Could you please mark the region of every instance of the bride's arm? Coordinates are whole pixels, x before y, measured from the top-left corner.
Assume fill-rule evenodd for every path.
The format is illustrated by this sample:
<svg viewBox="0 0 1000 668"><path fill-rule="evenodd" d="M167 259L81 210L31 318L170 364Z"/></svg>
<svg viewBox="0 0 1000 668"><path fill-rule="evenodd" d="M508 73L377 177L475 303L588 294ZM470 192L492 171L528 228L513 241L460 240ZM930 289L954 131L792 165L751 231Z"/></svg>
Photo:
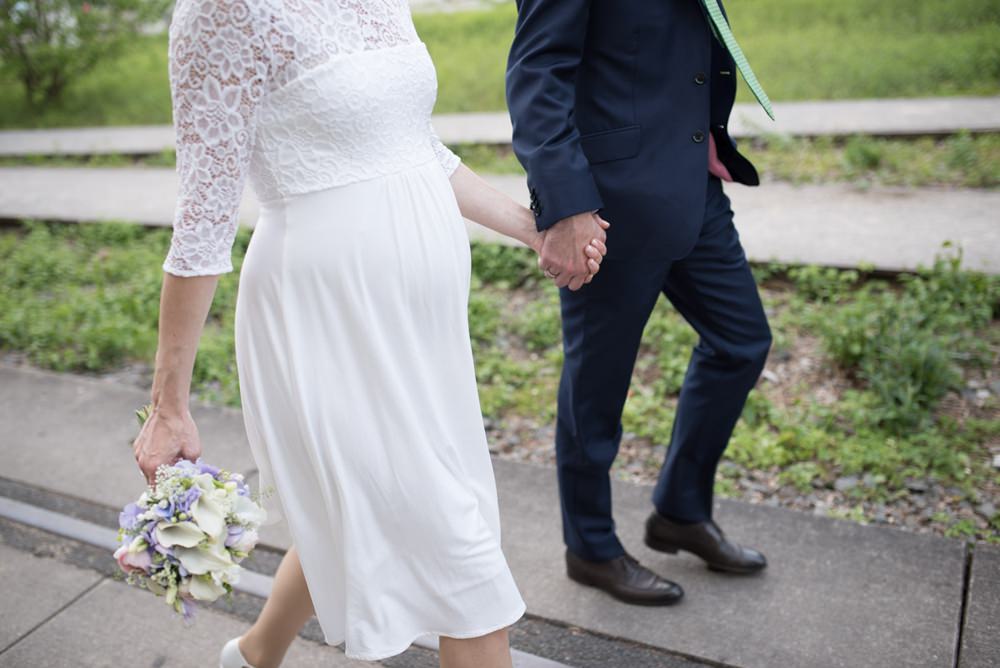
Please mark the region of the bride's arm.
<svg viewBox="0 0 1000 668"><path fill-rule="evenodd" d="M161 464L171 464L180 457L194 461L201 453L201 444L196 426L189 411L189 396L194 363L199 341L219 279L219 275L209 275L182 277L164 271L160 300L158 339L151 395L152 409L133 445L134 457L148 484L154 484L157 467Z"/></svg>
<svg viewBox="0 0 1000 668"><path fill-rule="evenodd" d="M538 252L541 247L542 234L537 231L532 212L492 186L485 180L463 164L459 164L451 175L451 183L462 215L472 221L518 241Z"/></svg>
<svg viewBox="0 0 1000 668"><path fill-rule="evenodd" d="M533 249L537 254L540 250L545 232L539 232L532 212L492 186L463 163L440 139L433 127L433 123L428 121L428 129L432 147L443 169L449 177L462 215L469 220L516 240ZM588 257L588 265L592 277L599 269L600 263L607 251L605 244L596 238L583 250Z"/></svg>
<svg viewBox="0 0 1000 668"><path fill-rule="evenodd" d="M177 1L169 29L168 62L179 185L170 246L162 266L164 272L160 300L158 341L151 395L152 410L133 444L135 459L148 484L154 482L157 465L172 463L181 457L193 460L201 451L197 430L188 409L191 380L199 341L221 274L233 271L231 255L238 224L239 207L247 176L259 105L271 60L265 33L266 23L258 14L245 12L246 4L235 0L218 0L212 3L185 0Z"/></svg>
<svg viewBox="0 0 1000 668"><path fill-rule="evenodd" d="M542 245L542 240L545 233L537 230L534 216L532 212L492 186L464 164L459 164L452 173L450 180L462 215L472 221L518 241L539 253ZM603 242L598 239L593 239L584 250L588 258L588 266L592 275L597 273L601 261L607 250Z"/></svg>

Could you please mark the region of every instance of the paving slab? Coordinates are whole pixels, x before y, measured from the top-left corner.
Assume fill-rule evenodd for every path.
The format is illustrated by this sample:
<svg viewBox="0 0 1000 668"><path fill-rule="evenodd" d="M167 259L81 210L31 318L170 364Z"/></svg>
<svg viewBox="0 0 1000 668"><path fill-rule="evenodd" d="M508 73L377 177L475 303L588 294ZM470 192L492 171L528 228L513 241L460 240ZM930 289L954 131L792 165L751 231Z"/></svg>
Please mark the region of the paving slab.
<svg viewBox="0 0 1000 668"><path fill-rule="evenodd" d="M86 666L90 668L118 668L123 665L147 665L162 668L190 668L216 665L222 645L229 639L246 631L247 623L225 613L206 608L198 609L196 622L189 627L160 599L147 592L110 579L105 580L5 653L0 654L0 668L36 668L44 666ZM296 638L286 655L286 666L362 667L374 664L349 660L335 647Z"/></svg>
<svg viewBox="0 0 1000 668"><path fill-rule="evenodd" d="M712 574L695 558L660 555L641 546L641 526L650 509L650 487L615 482L614 492L619 532L629 550L660 573L683 584L688 596L674 608L650 609L619 604L598 591L578 586L565 578L555 473L552 469L494 460L503 518L503 546L532 616L725 665L746 667L805 666L813 668L869 666L951 666L956 653L963 595L965 548L961 541L861 525L784 510L722 500L716 517L733 537L763 549L771 563L763 576L743 578ZM133 402L145 393L105 382L0 366L0 423L22 437L12 440L4 435L0 456L16 465L2 474L101 502L119 504L132 498L142 487L124 485L119 498L79 481L98 475L110 485L117 479L137 479L130 449L120 456L102 449L122 414L122 438L127 438ZM64 432L50 429L49 414L30 409L33 403L49 405L55 400L69 403L60 421L67 425ZM221 418L215 439L237 445L244 438L242 422ZM208 449L210 459L227 463L249 455L246 446L233 445L231 449ZM72 429L83 457L65 456L66 434ZM32 449L42 453L28 465L18 459L16 449ZM86 457L102 460L100 472L87 469ZM212 408L196 414L200 426L211 420ZM268 537L286 548L288 539L276 531ZM51 467L47 481L32 469ZM68 390L56 389L63 380Z"/></svg>
<svg viewBox="0 0 1000 668"><path fill-rule="evenodd" d="M2 475L15 480L117 508L135 500L145 488L145 481L137 467L130 445L139 431L133 410L149 401L147 392L108 381L0 366L0 454ZM192 413L198 425L207 459L223 463L232 469L245 473L255 468L246 440L240 411L194 404Z"/></svg>
<svg viewBox="0 0 1000 668"><path fill-rule="evenodd" d="M146 225L171 226L176 203L178 182L175 170L168 168L90 168L0 167L0 218L13 219L35 218L81 222L110 221L127 221ZM244 193L239 212L239 223L252 228L260 211L256 196L249 184ZM510 241L506 238L481 226L468 222L470 238L483 241Z"/></svg>
<svg viewBox="0 0 1000 668"><path fill-rule="evenodd" d="M945 97L860 100L782 102L773 104L776 120L771 121L757 103L739 103L733 106L728 131L736 139L774 135L793 137L846 136L858 134L877 136L944 136L964 130L977 133L1000 131L1000 97ZM442 114L434 117L434 129L447 144L479 143L507 145L511 143L512 127L507 112L480 112L459 114Z"/></svg>
<svg viewBox="0 0 1000 668"><path fill-rule="evenodd" d="M773 105L777 121L771 121L756 103L739 103L734 106L730 122L730 132L736 139L772 134L791 136L842 136L861 134L880 136L947 135L963 130L980 133L1000 131L1000 96L988 97L958 97L786 102L778 102ZM65 128L0 131L0 156L51 155L93 155L108 154L145 155L173 149L175 144L174 129L169 125L138 125L134 126ZM512 131L510 118L506 111L434 115L433 121L436 132L445 143L452 145L465 143L510 144Z"/></svg>
<svg viewBox="0 0 1000 668"><path fill-rule="evenodd" d="M777 182L755 187L727 184L741 238L750 260L846 267L868 264L885 271L911 270L931 264L946 240L964 248L964 267L1000 274L1000 191L932 188L913 189L884 187L861 189L847 184L799 185ZM19 167L0 169L0 218L38 218L76 222L120 220L167 227L172 223L178 182L174 170L150 168L65 168ZM489 175L485 178L495 187L526 205L529 197L523 176ZM240 208L240 223L252 228L259 211L254 191L247 186ZM467 225L471 240L506 243L513 241L471 222Z"/></svg>
<svg viewBox="0 0 1000 668"><path fill-rule="evenodd" d="M968 588L966 613L962 636L962 645L959 664L959 668L995 668L1000 665L1000 545L992 545L980 543L976 545L973 553L970 578Z"/></svg>
<svg viewBox="0 0 1000 668"><path fill-rule="evenodd" d="M612 603L603 592L579 586L565 578L555 470L496 460L494 464L498 479L506 552L531 614L727 665L757 668L784 666L855 668L861 666L951 666L955 655L961 605L965 547L959 541L855 524L781 509L724 501L717 504L716 519L734 539L760 548L769 557L769 567L761 577L741 577L712 574L695 557L662 555L641 544L642 525L651 508L649 487L616 482L613 490L618 532L628 550L642 562L685 587L685 600L671 608L643 608Z"/></svg>
<svg viewBox="0 0 1000 668"><path fill-rule="evenodd" d="M102 576L96 572L62 564L53 567L53 560L35 556L0 543L0 580L3 584L2 602L0 606L0 666L5 665L3 652L17 640L29 632L101 580Z"/></svg>
<svg viewBox="0 0 1000 668"><path fill-rule="evenodd" d="M770 182L754 187L726 183L724 188L731 201L735 223L748 258L752 261L846 267L869 265L882 271L911 271L923 266L930 266L947 241L964 250L962 264L965 268L995 274L1000 273L1000 191L964 189L881 187L862 188L844 183L817 185ZM516 176L489 176L491 184L523 204L527 204L528 196L524 179ZM609 234L609 244L613 243L613 227Z"/></svg>

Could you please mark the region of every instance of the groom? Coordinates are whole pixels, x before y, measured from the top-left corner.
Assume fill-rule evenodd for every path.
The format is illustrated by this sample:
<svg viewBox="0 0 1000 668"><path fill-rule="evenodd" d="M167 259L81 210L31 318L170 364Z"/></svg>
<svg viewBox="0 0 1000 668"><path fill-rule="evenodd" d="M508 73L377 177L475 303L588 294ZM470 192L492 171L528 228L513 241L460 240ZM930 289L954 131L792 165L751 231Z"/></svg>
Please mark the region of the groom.
<svg viewBox="0 0 1000 668"><path fill-rule="evenodd" d="M683 589L641 565L627 553L614 531L609 474L622 434L620 420L643 328L661 292L699 334L679 397L670 446L652 497L653 508L645 524L645 544L664 553L686 550L702 558L712 570L748 574L766 566L763 554L730 541L712 518L714 473L748 395L762 370L771 344L771 332L721 182L760 183L755 168L736 148L726 129L740 71L770 115L770 104L736 44L718 0L517 0L518 20L507 68L507 100L513 124L513 148L528 175L532 211L544 236L540 265L560 288L565 360L559 389L556 449L568 577L634 604L667 605L681 600ZM599 272L588 284L580 248L591 238L601 238L601 218L611 222L607 254Z"/></svg>

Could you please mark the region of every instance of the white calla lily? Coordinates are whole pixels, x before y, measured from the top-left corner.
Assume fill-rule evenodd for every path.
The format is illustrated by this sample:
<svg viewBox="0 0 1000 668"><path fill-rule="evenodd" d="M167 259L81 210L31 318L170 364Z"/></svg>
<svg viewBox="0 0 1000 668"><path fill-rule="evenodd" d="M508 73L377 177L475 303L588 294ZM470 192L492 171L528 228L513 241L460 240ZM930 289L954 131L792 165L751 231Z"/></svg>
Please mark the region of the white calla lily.
<svg viewBox="0 0 1000 668"><path fill-rule="evenodd" d="M205 536L205 532L194 523L189 521L175 522L162 521L156 524L155 533L157 541L165 547L177 546L188 548L196 546Z"/></svg>
<svg viewBox="0 0 1000 668"><path fill-rule="evenodd" d="M187 571L193 574L203 574L217 570L232 567L234 563L224 545L217 541L213 541L205 545L190 548L180 547L175 548L174 553Z"/></svg>
<svg viewBox="0 0 1000 668"><path fill-rule="evenodd" d="M203 491L210 492L216 489L214 478L210 473L203 473L194 476L191 478L192 482L203 490Z"/></svg>
<svg viewBox="0 0 1000 668"><path fill-rule="evenodd" d="M237 564L233 564L235 565L222 571L221 570L218 580L221 582L228 583L232 585L238 584L243 568Z"/></svg>
<svg viewBox="0 0 1000 668"><path fill-rule="evenodd" d="M224 505L219 503L218 499L208 492L204 492L190 505L190 512L196 523L204 532L213 537L219 537L226 529L225 519L226 509Z"/></svg>
<svg viewBox="0 0 1000 668"><path fill-rule="evenodd" d="M189 590L194 599L205 601L213 601L226 592L224 587L216 583L210 576L204 575L196 575L190 579Z"/></svg>
<svg viewBox="0 0 1000 668"><path fill-rule="evenodd" d="M233 503L233 511L238 521L242 524L259 524L266 519L266 512L255 502L247 496L237 495Z"/></svg>

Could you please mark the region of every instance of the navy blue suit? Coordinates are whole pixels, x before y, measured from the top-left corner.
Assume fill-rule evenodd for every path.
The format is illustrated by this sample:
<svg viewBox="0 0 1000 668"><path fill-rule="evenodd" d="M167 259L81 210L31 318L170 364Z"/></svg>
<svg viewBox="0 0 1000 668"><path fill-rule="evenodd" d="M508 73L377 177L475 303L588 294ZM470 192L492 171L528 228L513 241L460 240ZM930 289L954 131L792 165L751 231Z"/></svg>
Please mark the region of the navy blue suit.
<svg viewBox="0 0 1000 668"><path fill-rule="evenodd" d="M699 333L680 395L670 446L652 500L658 511L678 521L695 522L711 518L714 472L747 396L762 370L772 337L720 180L708 173L708 132L713 134L720 159L737 182L757 186L758 175L726 130L735 95L737 70L731 56L714 38L700 0L518 0L518 21L507 67L507 99L514 130L512 148L525 169L539 231L573 214L597 209L609 222L608 253L596 278L578 291L560 290L565 358L559 391L556 447L565 543L580 558L610 560L624 551L614 532L609 471L621 441L621 415L643 328L661 292Z"/></svg>

